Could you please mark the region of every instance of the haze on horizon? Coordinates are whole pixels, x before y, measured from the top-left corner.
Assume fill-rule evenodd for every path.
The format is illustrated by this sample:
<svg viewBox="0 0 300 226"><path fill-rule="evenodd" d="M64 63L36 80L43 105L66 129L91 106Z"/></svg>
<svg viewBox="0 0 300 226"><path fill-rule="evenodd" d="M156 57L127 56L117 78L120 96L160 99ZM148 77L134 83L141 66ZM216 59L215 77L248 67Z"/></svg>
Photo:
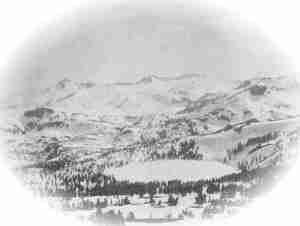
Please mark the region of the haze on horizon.
<svg viewBox="0 0 300 226"><path fill-rule="evenodd" d="M71 20L61 21L61 26L44 31L24 49L12 67L11 77L15 84L23 84L18 88L25 90L28 96L35 95L39 87L46 87L66 77L75 80L91 80L97 82L135 81L142 77L152 74L160 76L176 76L187 73L198 73L210 76L223 77L236 80L264 74L268 75L289 74L291 69L286 59L270 41L263 38L258 31L254 31L247 26L241 27L237 18L223 12L203 9L194 9L187 7L164 7L160 8L122 5L106 11L102 11L95 9L79 14Z"/></svg>

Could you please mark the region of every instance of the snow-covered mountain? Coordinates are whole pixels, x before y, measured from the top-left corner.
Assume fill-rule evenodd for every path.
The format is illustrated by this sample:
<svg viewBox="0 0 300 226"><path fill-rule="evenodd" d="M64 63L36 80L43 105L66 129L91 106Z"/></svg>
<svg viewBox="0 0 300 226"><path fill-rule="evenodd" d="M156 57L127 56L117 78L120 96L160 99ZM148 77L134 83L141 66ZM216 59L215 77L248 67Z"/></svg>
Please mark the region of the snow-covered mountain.
<svg viewBox="0 0 300 226"><path fill-rule="evenodd" d="M144 77L135 82L123 82L107 84L98 84L91 82L73 81L69 79L64 79L58 82L55 86L40 90L40 94L31 99L26 100L21 104L22 108L46 107L50 107L59 111L63 111L77 113L88 113L104 115L133 115L156 114L166 112L175 112L181 109L191 102L196 100L207 92L212 92L216 91L223 92L233 87L231 83L223 81L216 84L215 79L198 74L185 74L185 75L174 77L161 77L153 75ZM12 104L10 99L10 106Z"/></svg>
<svg viewBox="0 0 300 226"><path fill-rule="evenodd" d="M197 74L188 74L172 78L151 75L134 82L128 82L105 84L99 84L89 81L73 81L69 79L59 80L55 86L42 89L39 95L25 102L17 104L10 103L11 118L3 123L2 129L9 138L9 157L14 160L16 166L37 167L47 167L59 170L63 169L66 165L74 167L85 165L96 167L101 169L125 165L132 162L143 162L151 160L168 159L181 159L217 161L239 168L244 167L253 168L274 163L281 159L287 146L294 142L298 136L300 125L299 113L300 107L296 99L300 97L300 85L294 78L281 76L275 77L259 77L244 81L228 81Z"/></svg>
<svg viewBox="0 0 300 226"><path fill-rule="evenodd" d="M261 77L239 82L234 82L221 78L216 78L198 74L186 74L175 77L163 77L152 75L144 77L135 82L123 82L107 84L99 84L89 81L73 81L66 78L60 81L58 81L56 85L40 90L39 94L21 102L14 103L14 97L9 98L9 105L22 112L25 109L29 110L38 107L47 107L60 112L102 115L132 115L136 116L165 113L169 114L180 113L202 113L210 112L212 108L222 109L224 104L228 110L225 114L236 111L244 111L246 115L251 113L261 116L264 114L279 114L295 114L300 109L295 103L297 99L299 91L299 84L295 79L287 77ZM270 115L264 117L271 117Z"/></svg>

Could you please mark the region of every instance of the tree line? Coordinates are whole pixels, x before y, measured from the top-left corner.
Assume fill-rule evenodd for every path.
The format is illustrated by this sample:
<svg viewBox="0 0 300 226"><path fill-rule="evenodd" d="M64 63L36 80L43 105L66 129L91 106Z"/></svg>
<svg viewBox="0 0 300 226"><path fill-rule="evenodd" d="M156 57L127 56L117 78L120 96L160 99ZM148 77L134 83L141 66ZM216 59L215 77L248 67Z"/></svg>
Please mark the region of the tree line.
<svg viewBox="0 0 300 226"><path fill-rule="evenodd" d="M50 174L45 174L40 171L39 178L40 182L38 183L41 193L51 196L72 197L99 196L122 195L127 195L131 196L136 194L142 196L146 194L153 196L156 194L180 194L184 195L193 192L198 193L203 190L203 187L207 187L207 192L212 193L221 191L221 185L225 182L229 182L233 183L238 182L248 182L256 178L264 178L270 175L269 167L265 168L260 168L248 171L247 169L240 172L221 177L195 181L189 181L185 182L178 180L165 181L165 182L160 181L140 182L118 181L112 176L105 175L99 172L95 172L92 170L83 169L79 170L78 169L68 173L64 172Z"/></svg>

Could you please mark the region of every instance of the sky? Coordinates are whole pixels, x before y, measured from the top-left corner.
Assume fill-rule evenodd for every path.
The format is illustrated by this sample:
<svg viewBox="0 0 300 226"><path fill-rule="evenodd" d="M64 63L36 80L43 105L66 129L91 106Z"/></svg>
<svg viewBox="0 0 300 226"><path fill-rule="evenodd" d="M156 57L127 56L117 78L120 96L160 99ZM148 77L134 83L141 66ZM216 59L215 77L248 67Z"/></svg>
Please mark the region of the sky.
<svg viewBox="0 0 300 226"><path fill-rule="evenodd" d="M163 7L135 6L124 5L105 10L91 9L75 14L68 19L62 18L61 22L45 29L32 40L24 46L18 58L14 63L11 78L21 84L19 88L34 92L40 87L46 87L64 78L68 78L76 80L90 80L98 82L134 81L150 74L165 76L176 76L187 73L198 73L217 77L221 76L230 79L241 79L261 75L285 74L289 73L289 64L276 47L259 32L246 23L242 24L238 17L229 14L225 12L203 9L195 9L179 6Z"/></svg>

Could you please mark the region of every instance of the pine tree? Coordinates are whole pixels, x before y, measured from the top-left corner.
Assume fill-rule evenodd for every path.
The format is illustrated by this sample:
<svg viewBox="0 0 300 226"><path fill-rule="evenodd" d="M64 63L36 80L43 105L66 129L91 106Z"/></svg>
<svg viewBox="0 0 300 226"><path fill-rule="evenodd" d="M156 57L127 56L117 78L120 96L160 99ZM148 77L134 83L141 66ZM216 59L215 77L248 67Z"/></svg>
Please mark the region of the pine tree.
<svg viewBox="0 0 300 226"><path fill-rule="evenodd" d="M174 196L170 194L168 198L168 201L167 202L169 206L176 206L178 202L178 197L176 198L174 198Z"/></svg>

